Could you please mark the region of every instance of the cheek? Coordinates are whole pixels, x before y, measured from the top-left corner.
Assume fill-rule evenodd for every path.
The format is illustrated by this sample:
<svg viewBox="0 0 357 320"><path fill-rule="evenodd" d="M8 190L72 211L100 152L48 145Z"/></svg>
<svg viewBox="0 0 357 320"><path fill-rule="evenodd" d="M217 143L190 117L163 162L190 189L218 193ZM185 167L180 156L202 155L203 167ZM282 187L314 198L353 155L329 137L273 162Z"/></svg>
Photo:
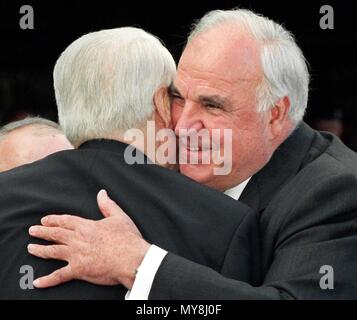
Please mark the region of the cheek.
<svg viewBox="0 0 357 320"><path fill-rule="evenodd" d="M266 147L265 142L266 137L259 131L255 128L255 132L253 127L249 130L237 130L233 132L232 145L232 151L233 167L238 168L255 167L257 163L260 163L263 158L266 151Z"/></svg>
<svg viewBox="0 0 357 320"><path fill-rule="evenodd" d="M254 155L257 150L256 141L256 135L254 126L247 125L241 118L237 117L233 117L230 119L226 119L220 123L219 127L228 129L226 134L221 136L221 142L226 141L224 144L226 148L231 148L232 160L232 164L234 167L238 167L249 158Z"/></svg>

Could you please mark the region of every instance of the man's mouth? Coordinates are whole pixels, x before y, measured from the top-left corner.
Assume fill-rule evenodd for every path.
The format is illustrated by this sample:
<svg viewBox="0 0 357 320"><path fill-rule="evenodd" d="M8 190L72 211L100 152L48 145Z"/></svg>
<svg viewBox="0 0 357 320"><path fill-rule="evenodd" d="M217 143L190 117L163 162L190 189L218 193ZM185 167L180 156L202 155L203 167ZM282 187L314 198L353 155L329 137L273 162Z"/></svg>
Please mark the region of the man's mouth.
<svg viewBox="0 0 357 320"><path fill-rule="evenodd" d="M187 150L189 150L191 152L196 152L200 151L200 148L196 147L193 147L185 146Z"/></svg>
<svg viewBox="0 0 357 320"><path fill-rule="evenodd" d="M198 144L192 145L188 144L187 141L182 141L181 139L180 144L180 146L185 148L187 150L191 152L199 152L210 151L211 149L210 143L204 144L205 143L200 143L197 145Z"/></svg>
<svg viewBox="0 0 357 320"><path fill-rule="evenodd" d="M212 153L211 144L206 141L199 141L197 144L197 140L192 143L192 141L186 139L182 139L180 142L180 163L185 163L193 165L202 164L207 164L211 163L211 159Z"/></svg>

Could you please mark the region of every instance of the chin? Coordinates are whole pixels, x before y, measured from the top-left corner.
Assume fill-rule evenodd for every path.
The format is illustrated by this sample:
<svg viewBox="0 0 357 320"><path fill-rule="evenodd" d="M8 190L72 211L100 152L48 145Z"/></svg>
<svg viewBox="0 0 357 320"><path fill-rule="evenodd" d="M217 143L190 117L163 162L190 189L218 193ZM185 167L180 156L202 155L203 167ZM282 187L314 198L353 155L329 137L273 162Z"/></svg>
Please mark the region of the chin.
<svg viewBox="0 0 357 320"><path fill-rule="evenodd" d="M213 170L212 166L208 165L197 164L195 165L185 164L181 164L180 167L180 173L192 179L201 184L207 184L211 179L212 181Z"/></svg>

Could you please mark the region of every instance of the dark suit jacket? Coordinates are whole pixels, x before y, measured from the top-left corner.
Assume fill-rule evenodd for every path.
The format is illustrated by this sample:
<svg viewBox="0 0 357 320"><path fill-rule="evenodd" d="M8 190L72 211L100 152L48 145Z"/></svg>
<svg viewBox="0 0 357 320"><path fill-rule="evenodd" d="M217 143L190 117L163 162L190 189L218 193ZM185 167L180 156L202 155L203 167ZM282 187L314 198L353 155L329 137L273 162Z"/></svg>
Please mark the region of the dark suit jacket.
<svg viewBox="0 0 357 320"><path fill-rule="evenodd" d="M126 291L123 286L110 287L98 286L78 281L74 281L57 287L44 290L22 290L19 284L21 276L20 271L22 265L32 266L35 272L35 278L48 274L66 264L62 262L42 260L29 255L26 248L29 243L47 243L29 238L28 229L31 225L40 224L40 218L49 213L70 213L91 219L99 219L103 218L97 207L96 194L100 189L105 188L113 199L118 202L133 220L148 241L172 252L234 278L253 283L258 282L259 255L258 226L256 217L252 210L219 192L207 188L177 173L153 164L129 165L124 161L124 151L127 145L118 142L106 140L93 140L82 145L79 150L61 152L50 156L41 161L0 174L0 299L122 299Z"/></svg>
<svg viewBox="0 0 357 320"><path fill-rule="evenodd" d="M253 287L243 282L228 279L204 267L172 254L167 255L157 273L150 295L151 299L311 299L357 299L357 154L350 150L336 137L327 133L319 133L302 123L295 131L275 152L270 162L250 180L240 199L259 213L261 231L263 284L258 287ZM334 289L321 290L320 281L325 274L320 272L320 268L325 265L332 266L334 273ZM326 277L321 282L328 281Z"/></svg>

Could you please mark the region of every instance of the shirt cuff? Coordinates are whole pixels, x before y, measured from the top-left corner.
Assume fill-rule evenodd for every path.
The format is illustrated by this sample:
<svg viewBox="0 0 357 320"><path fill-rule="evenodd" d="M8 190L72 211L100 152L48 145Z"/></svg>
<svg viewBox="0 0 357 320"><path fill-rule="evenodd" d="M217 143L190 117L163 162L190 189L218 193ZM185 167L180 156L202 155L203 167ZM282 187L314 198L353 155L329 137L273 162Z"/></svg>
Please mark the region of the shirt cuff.
<svg viewBox="0 0 357 320"><path fill-rule="evenodd" d="M154 245L151 245L142 262L138 269L138 271L131 291L129 290L125 296L125 300L148 300L152 285L157 272L163 260L168 252Z"/></svg>

